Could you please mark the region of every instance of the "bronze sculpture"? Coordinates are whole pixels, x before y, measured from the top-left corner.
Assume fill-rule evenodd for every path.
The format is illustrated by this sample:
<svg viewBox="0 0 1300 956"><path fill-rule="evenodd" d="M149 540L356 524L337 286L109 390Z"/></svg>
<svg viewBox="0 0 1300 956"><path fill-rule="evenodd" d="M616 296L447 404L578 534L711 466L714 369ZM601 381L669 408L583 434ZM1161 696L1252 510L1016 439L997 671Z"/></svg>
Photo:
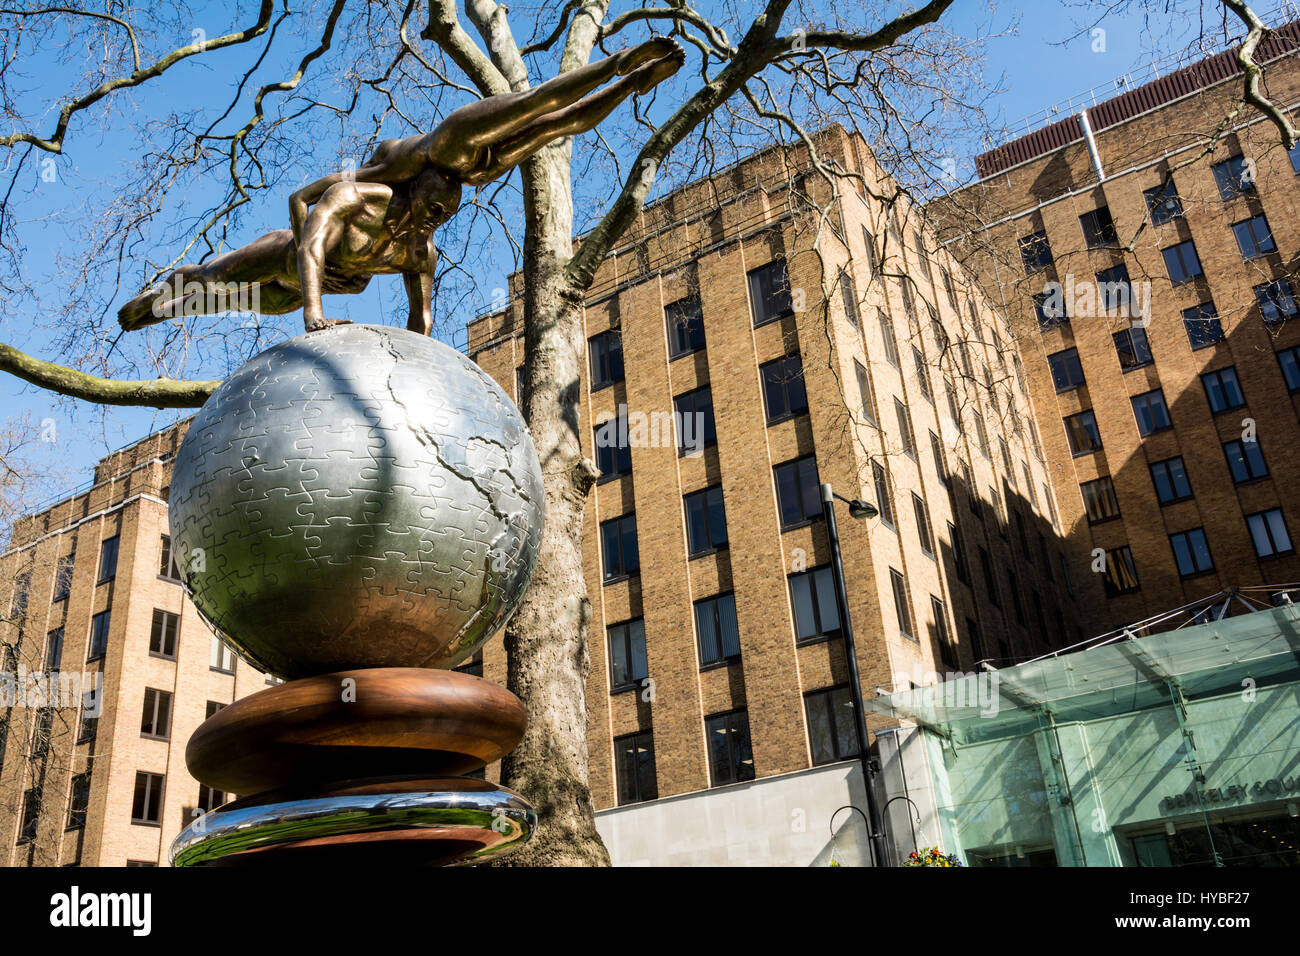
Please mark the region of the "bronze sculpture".
<svg viewBox="0 0 1300 956"><path fill-rule="evenodd" d="M168 278L137 296L119 310L119 324L129 330L183 315L209 314L239 307L233 300L240 285L257 289L256 312L279 315L302 307L307 332L340 323L323 315L322 293L360 293L375 274L401 274L409 301L408 329L428 335L432 331L431 296L437 256L432 233L458 210L463 185L480 186L499 177L550 142L592 129L632 92L645 93L678 70L686 59L683 50L671 40L659 38L565 73L529 90L491 96L452 111L431 133L383 142L360 169L331 174L294 193L290 200L291 229L278 230L200 265L181 265ZM604 90L591 92L616 77Z"/></svg>

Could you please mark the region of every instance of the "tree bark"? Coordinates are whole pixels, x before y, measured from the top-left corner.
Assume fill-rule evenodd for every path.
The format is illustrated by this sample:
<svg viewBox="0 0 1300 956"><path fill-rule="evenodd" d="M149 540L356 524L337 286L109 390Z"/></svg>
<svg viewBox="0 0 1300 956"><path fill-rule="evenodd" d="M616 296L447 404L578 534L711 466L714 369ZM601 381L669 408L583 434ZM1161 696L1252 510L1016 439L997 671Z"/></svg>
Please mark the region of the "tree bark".
<svg viewBox="0 0 1300 956"><path fill-rule="evenodd" d="M583 567L582 535L585 500L597 474L593 463L582 455L580 436L581 363L586 353L582 321L583 293L569 284L565 271L572 249L571 140L548 145L524 165L523 180L527 226L524 252L525 410L541 462L546 498L546 524L536 573L505 633L509 689L522 699L528 711L528 725L521 745L503 760L503 782L527 796L539 810L539 828L529 844L500 862L507 866L609 866L609 855L596 830L589 781L586 686L590 665L587 637L591 613Z"/></svg>

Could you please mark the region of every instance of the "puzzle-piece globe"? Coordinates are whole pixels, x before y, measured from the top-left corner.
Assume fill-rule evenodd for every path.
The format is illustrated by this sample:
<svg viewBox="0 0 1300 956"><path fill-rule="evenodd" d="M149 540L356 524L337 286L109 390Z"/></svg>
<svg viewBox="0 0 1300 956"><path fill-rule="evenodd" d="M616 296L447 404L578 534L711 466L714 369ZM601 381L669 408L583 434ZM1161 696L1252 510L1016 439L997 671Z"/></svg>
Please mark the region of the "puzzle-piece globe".
<svg viewBox="0 0 1300 956"><path fill-rule="evenodd" d="M379 667L449 667L466 658L501 628L528 586L540 544L544 514L541 472L532 438L517 408L494 380L457 351L422 335L386 326L340 325L294 338L259 354L223 383L198 412L175 458L169 505L171 535L192 600L204 618L253 664L289 679L344 669Z"/></svg>

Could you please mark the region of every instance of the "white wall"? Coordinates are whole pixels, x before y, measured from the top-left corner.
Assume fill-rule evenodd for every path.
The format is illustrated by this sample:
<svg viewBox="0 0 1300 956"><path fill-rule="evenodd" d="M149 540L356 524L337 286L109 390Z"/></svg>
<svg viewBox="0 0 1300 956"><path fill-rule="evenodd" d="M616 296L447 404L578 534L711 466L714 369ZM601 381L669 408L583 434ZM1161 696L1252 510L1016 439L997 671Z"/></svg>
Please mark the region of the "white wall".
<svg viewBox="0 0 1300 956"><path fill-rule="evenodd" d="M867 866L865 831L862 815L852 811L834 812L849 803L865 810L860 767L856 760L598 812L595 822L616 866L828 866L832 856L844 866ZM833 844L829 825L834 814L837 833Z"/></svg>

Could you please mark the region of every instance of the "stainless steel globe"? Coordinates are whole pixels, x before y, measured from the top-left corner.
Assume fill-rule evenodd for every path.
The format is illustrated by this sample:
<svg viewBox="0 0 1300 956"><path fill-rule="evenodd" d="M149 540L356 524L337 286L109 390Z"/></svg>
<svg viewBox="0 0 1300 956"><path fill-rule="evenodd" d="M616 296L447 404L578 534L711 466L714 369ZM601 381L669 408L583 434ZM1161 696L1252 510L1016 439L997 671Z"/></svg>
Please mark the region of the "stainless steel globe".
<svg viewBox="0 0 1300 956"><path fill-rule="evenodd" d="M203 616L249 661L278 676L293 678L351 668L400 666L449 667L469 656L502 626L524 593L536 561L544 520L541 472L533 441L515 405L495 382L459 352L419 334L385 326L341 325L299 336L259 354L223 383L198 412L176 456L169 503L171 534L192 599Z"/></svg>

